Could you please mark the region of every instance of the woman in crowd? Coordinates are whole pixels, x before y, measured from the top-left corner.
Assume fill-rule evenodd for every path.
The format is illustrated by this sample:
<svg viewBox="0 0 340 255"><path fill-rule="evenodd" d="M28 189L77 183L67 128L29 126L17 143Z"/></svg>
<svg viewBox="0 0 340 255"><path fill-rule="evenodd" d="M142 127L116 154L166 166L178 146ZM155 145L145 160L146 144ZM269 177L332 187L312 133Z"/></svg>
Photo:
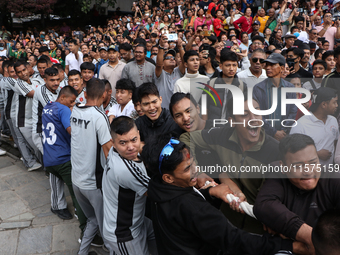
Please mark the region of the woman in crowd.
<svg viewBox="0 0 340 255"><path fill-rule="evenodd" d="M251 8L247 8L245 11L245 12L244 16L243 16L237 20L233 22L234 27L241 32L245 32L248 34L252 32L252 22L253 20L251 16L252 12L251 13ZM241 27L238 26L240 25Z"/></svg>
<svg viewBox="0 0 340 255"><path fill-rule="evenodd" d="M204 15L204 11L203 9L199 9L197 13L198 17L195 19L194 23L194 27L195 31L197 30L197 26L203 26L201 25L205 24L206 19Z"/></svg>

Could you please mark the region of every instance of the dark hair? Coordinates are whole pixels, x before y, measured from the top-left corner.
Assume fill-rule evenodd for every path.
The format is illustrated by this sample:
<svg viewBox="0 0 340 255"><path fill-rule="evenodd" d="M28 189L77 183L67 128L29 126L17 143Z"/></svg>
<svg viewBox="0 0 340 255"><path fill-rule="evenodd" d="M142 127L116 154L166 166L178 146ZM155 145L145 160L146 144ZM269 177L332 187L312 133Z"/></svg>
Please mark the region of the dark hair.
<svg viewBox="0 0 340 255"><path fill-rule="evenodd" d="M133 42L134 45L138 45L136 47L140 44L144 45L145 47L146 45L146 40L142 38L136 38Z"/></svg>
<svg viewBox="0 0 340 255"><path fill-rule="evenodd" d="M87 97L90 99L98 99L102 96L105 91L105 83L101 80L97 78L92 78L87 82L86 89Z"/></svg>
<svg viewBox="0 0 340 255"><path fill-rule="evenodd" d="M154 95L158 97L159 97L159 92L157 87L154 83L148 82L149 83L144 83L140 86L138 88L138 97L141 102L142 98L150 95Z"/></svg>
<svg viewBox="0 0 340 255"><path fill-rule="evenodd" d="M134 105L138 103L139 101L140 103L140 97L139 99L138 93L139 87L136 87L132 94L132 101Z"/></svg>
<svg viewBox="0 0 340 255"><path fill-rule="evenodd" d="M194 105L196 108L198 104L197 103L193 96L189 93L177 92L173 94L170 100L169 106L169 110L171 114L172 118L173 116L173 114L172 107L184 98L186 98L190 100Z"/></svg>
<svg viewBox="0 0 340 255"><path fill-rule="evenodd" d="M73 95L77 97L78 95L77 91L72 87L68 85L66 86L64 86L60 91L58 97L59 99L62 95L66 95L67 97L71 95Z"/></svg>
<svg viewBox="0 0 340 255"><path fill-rule="evenodd" d="M136 87L135 83L132 80L124 78L119 80L116 83L116 90L119 89L128 90L132 92L134 91Z"/></svg>
<svg viewBox="0 0 340 255"><path fill-rule="evenodd" d="M37 63L37 64L40 63L46 63L48 66L50 62L51 63L52 63L49 57L45 55L44 55L40 56L40 57ZM47 62L42 62L44 60Z"/></svg>
<svg viewBox="0 0 340 255"><path fill-rule="evenodd" d="M13 67L14 68L14 64L16 64L12 61L9 61L7 68L8 67ZM20 62L23 64L24 64L24 62ZM20 65L21 65L21 64L20 63ZM14 70L15 70L16 69L14 69Z"/></svg>
<svg viewBox="0 0 340 255"><path fill-rule="evenodd" d="M112 87L110 82L106 79L102 79L102 80L105 84L105 88L111 90L112 90Z"/></svg>
<svg viewBox="0 0 340 255"><path fill-rule="evenodd" d="M314 54L315 58L315 59L321 54L322 54L323 51L326 51L324 49L320 48L316 50ZM334 56L334 51L333 54Z"/></svg>
<svg viewBox="0 0 340 255"><path fill-rule="evenodd" d="M155 175L160 176L160 171L164 174L165 173L171 174L184 159L183 150L185 149L190 150L186 144L182 142L172 145L174 149L170 156L163 158L160 170L159 169L159 157L164 147L170 140L174 136L169 133L168 134L164 134L156 136L150 137L145 144L142 151L141 156L143 161L145 165L152 174L157 174Z"/></svg>
<svg viewBox="0 0 340 255"><path fill-rule="evenodd" d="M15 71L16 69L16 68L22 65L24 65L26 67L28 63L26 62L21 61L16 61L13 65Z"/></svg>
<svg viewBox="0 0 340 255"><path fill-rule="evenodd" d="M77 70L75 69L73 69L69 71L68 76L68 77L76 75L79 75L81 78L81 73Z"/></svg>
<svg viewBox="0 0 340 255"><path fill-rule="evenodd" d="M198 51L192 50L188 50L190 51L186 51L183 57L184 62L187 63L188 59L192 56L198 56L200 55L196 52Z"/></svg>
<svg viewBox="0 0 340 255"><path fill-rule="evenodd" d="M324 43L329 43L329 41L325 40L323 42L322 40L322 45L326 44Z"/></svg>
<svg viewBox="0 0 340 255"><path fill-rule="evenodd" d="M11 62L10 60L7 60L3 61L2 65L2 69L8 68L8 67Z"/></svg>
<svg viewBox="0 0 340 255"><path fill-rule="evenodd" d="M251 40L252 40L252 44L255 40L258 40L262 42L264 45L265 40L264 37L257 35L255 36L253 36Z"/></svg>
<svg viewBox="0 0 340 255"><path fill-rule="evenodd" d="M338 58L340 54L340 47L336 47L338 48L335 48L334 53L334 58Z"/></svg>
<svg viewBox="0 0 340 255"><path fill-rule="evenodd" d="M58 69L57 69L53 67L48 67L50 68L46 68L44 72L45 74L45 76L57 76L59 73Z"/></svg>
<svg viewBox="0 0 340 255"><path fill-rule="evenodd" d="M292 32L294 29L298 29L298 27L296 26L292 26L290 30L290 33L293 34Z"/></svg>
<svg viewBox="0 0 340 255"><path fill-rule="evenodd" d="M123 135L127 133L134 128L136 128L136 125L133 119L127 116L119 116L121 117L114 118L110 126L111 126L111 135L113 139L116 135L116 134L121 135Z"/></svg>
<svg viewBox="0 0 340 255"><path fill-rule="evenodd" d="M81 71L86 70L90 70L94 72L95 68L95 65L93 63L89 62L83 62L80 66Z"/></svg>
<svg viewBox="0 0 340 255"><path fill-rule="evenodd" d="M319 217L315 226L312 231L312 240L315 250L315 255L329 255L337 253L340 249L340 241L339 237L340 233L340 210L333 209L325 212Z"/></svg>
<svg viewBox="0 0 340 255"><path fill-rule="evenodd" d="M213 46L216 42L217 41L217 37L212 35L210 36L208 36L207 39L212 42L212 44Z"/></svg>
<svg viewBox="0 0 340 255"><path fill-rule="evenodd" d="M32 55L29 56L32 57L30 56L34 57L34 61L38 62L36 61L38 61L38 57L37 56L32 54Z"/></svg>
<svg viewBox="0 0 340 255"><path fill-rule="evenodd" d="M57 69L60 70L64 71L64 70L63 66L59 63L55 63L55 65L54 63L52 67Z"/></svg>
<svg viewBox="0 0 340 255"><path fill-rule="evenodd" d="M225 61L229 61L238 62L238 58L237 54L229 49L225 48L221 50L220 62L222 65Z"/></svg>
<svg viewBox="0 0 340 255"><path fill-rule="evenodd" d="M303 23L305 19L303 18L305 17L300 16L296 16L294 20L295 20L295 24L297 24L297 22L303 21Z"/></svg>
<svg viewBox="0 0 340 255"><path fill-rule="evenodd" d="M322 55L322 60L324 60L325 62L326 58L328 58L330 56L334 56L334 51L332 50L328 50L330 51L325 51ZM322 53L322 48L321 51Z"/></svg>
<svg viewBox="0 0 340 255"><path fill-rule="evenodd" d="M313 64L313 69L315 65L320 64L324 66L325 70L327 69L327 63L323 60L315 60Z"/></svg>
<svg viewBox="0 0 340 255"><path fill-rule="evenodd" d="M142 47L145 54L146 54L147 50L146 45L144 44L137 44L135 48L136 49L138 47Z"/></svg>
<svg viewBox="0 0 340 255"><path fill-rule="evenodd" d="M119 50L122 50L120 49L127 51L131 51L132 50L132 46L128 43L124 43L119 45Z"/></svg>
<svg viewBox="0 0 340 255"><path fill-rule="evenodd" d="M73 43L71 44L78 45L77 41L74 39L70 39L72 40L69 40L68 44Z"/></svg>
<svg viewBox="0 0 340 255"><path fill-rule="evenodd" d="M296 55L302 59L303 58L305 54L303 50L298 48L292 47L287 50L287 55L289 52L293 52L294 55Z"/></svg>
<svg viewBox="0 0 340 255"><path fill-rule="evenodd" d="M281 140L279 144L279 148L281 156L281 160L285 163L285 156L288 152L291 153L295 153L306 148L307 146L312 145L315 147L315 143L311 137L303 134L292 134L285 137Z"/></svg>

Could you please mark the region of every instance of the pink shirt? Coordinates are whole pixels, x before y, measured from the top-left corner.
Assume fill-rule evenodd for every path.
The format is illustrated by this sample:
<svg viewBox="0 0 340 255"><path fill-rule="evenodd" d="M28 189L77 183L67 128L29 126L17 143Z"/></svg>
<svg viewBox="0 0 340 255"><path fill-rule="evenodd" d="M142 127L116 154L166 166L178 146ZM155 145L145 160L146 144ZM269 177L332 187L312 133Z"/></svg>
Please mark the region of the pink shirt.
<svg viewBox="0 0 340 255"><path fill-rule="evenodd" d="M324 35L323 36L329 43L329 50L333 50L334 48L334 41L335 35L337 31L337 28L335 27L329 27L326 31ZM323 29L323 26L316 26L316 29L318 33Z"/></svg>

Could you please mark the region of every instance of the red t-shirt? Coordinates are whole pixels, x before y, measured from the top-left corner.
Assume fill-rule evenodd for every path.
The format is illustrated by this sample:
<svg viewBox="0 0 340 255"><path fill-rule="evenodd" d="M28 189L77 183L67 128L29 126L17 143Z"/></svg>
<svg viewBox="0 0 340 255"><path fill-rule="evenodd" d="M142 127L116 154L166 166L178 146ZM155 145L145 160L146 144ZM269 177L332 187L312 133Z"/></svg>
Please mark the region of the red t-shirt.
<svg viewBox="0 0 340 255"><path fill-rule="evenodd" d="M216 18L213 22L214 31L217 37L219 36L221 32L220 28L223 28L222 23L222 21L220 19Z"/></svg>

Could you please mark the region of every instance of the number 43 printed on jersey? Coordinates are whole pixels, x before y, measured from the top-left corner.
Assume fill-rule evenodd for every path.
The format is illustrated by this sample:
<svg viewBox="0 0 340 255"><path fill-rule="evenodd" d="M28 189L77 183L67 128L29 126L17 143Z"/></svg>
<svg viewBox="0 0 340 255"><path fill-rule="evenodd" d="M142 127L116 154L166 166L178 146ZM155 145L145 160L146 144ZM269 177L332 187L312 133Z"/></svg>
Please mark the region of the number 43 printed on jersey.
<svg viewBox="0 0 340 255"><path fill-rule="evenodd" d="M49 122L46 127L46 129L43 124L42 127L43 131L42 133L43 139L43 143L44 145L46 141L48 143L46 144L52 145L56 142L57 138L57 135L55 133L55 127L53 123ZM46 135L48 132L48 136L46 138ZM45 133L46 131L46 134Z"/></svg>

